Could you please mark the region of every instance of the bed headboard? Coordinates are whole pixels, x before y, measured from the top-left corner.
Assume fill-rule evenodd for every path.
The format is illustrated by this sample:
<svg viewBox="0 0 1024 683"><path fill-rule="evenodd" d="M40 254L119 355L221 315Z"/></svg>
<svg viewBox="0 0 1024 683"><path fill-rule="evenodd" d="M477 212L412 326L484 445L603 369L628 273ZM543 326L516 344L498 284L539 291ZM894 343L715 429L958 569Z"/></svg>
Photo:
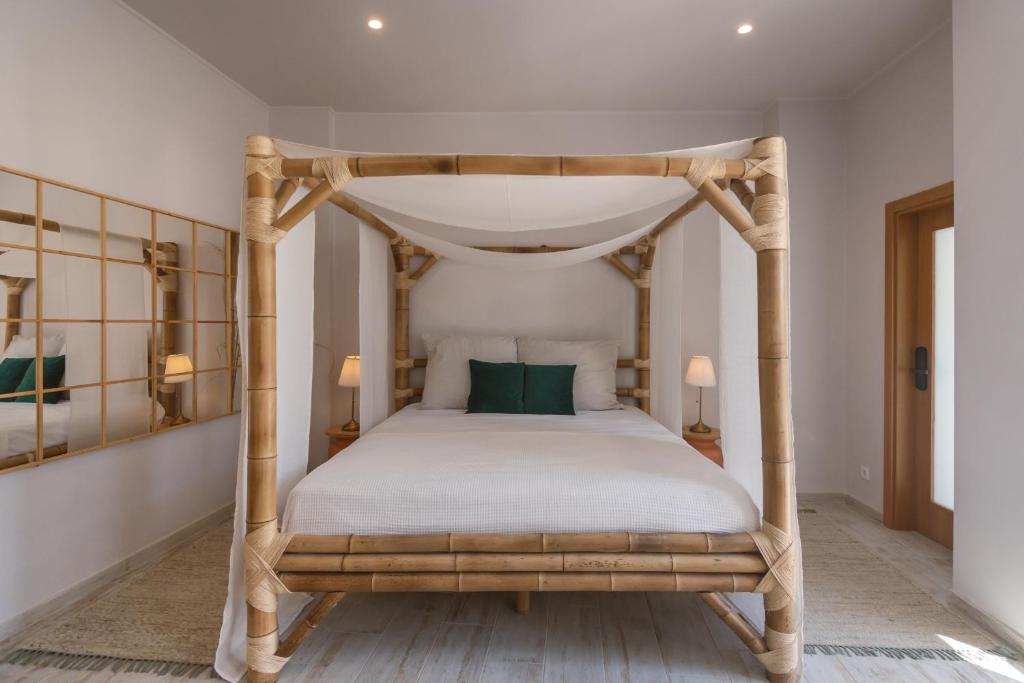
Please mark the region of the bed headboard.
<svg viewBox="0 0 1024 683"><path fill-rule="evenodd" d="M650 413L650 285L655 250L653 240L646 238L602 259L560 269L532 271L527 279L520 273L451 262L434 269L441 260L429 251L402 239L391 246L395 264L394 282L395 410L399 409L422 396L422 370L427 364L420 337L424 333L437 333L531 335L557 339L615 338L621 342L617 395L635 399L640 408ZM558 249L550 247L487 247L496 251L533 252ZM599 300L600 306L584 305Z"/></svg>

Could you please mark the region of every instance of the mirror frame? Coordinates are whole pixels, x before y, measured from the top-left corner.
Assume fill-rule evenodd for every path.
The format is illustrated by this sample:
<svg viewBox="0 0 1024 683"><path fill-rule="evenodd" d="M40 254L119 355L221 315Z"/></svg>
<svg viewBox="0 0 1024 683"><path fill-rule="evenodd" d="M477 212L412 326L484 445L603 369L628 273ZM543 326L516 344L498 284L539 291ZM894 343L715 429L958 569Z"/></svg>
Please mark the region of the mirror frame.
<svg viewBox="0 0 1024 683"><path fill-rule="evenodd" d="M35 254L35 278L0 276L7 306L0 322L4 327L4 353L22 324L35 326L36 383L34 391L0 395L0 399L34 395L36 410L36 449L21 453L0 455L0 474L17 471L240 413L240 353L235 292L237 285L238 230L0 165L0 173L21 177L34 183L34 214L20 213L0 206L0 222L19 224L36 233L33 246L5 241L0 235L0 253L16 249ZM58 318L45 318L42 293L45 288L43 254L98 260L100 264L100 317L96 319ZM98 324L100 329L99 381L47 389L43 385L43 346L47 324ZM101 404L98 443L69 452L67 443L44 447L43 428L44 394L99 388ZM98 200L99 254L89 255L44 246L44 231L61 231L60 224L46 217L45 193L47 185L85 194ZM129 321L108 318L108 267L110 263L132 264L144 268L152 282L149 319ZM150 324L145 377L109 379L107 370L110 323ZM108 392L111 385L147 381L150 415L148 430L122 438L108 439ZM108 203L115 202L149 213L149 237L139 237L143 253L138 261L108 256ZM178 325L191 325L191 417L182 417L180 407L184 403L183 383L167 382L166 360L173 350L170 331ZM190 267L178 266L179 243L157 241L160 216L191 224ZM202 417L199 401L200 377L226 372L224 412ZM210 228L224 233L224 262L222 272L200 269L198 232ZM224 366L206 368L201 365L200 325L223 324L224 328ZM210 276L222 278L224 287L224 319L200 319L200 280L210 281ZM191 278L191 316L186 319L176 317L179 299L176 294L181 278ZM35 280L34 317L25 317L22 293ZM164 417L158 421L158 405L163 408ZM179 407L172 417L173 401ZM162 305L163 316L156 316Z"/></svg>

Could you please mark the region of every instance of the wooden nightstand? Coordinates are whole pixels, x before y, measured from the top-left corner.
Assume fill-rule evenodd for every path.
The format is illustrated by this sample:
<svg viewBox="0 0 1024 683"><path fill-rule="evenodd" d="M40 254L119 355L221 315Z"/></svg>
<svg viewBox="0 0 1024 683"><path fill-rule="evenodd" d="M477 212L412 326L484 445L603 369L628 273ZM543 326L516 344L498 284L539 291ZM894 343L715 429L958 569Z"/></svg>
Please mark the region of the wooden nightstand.
<svg viewBox="0 0 1024 683"><path fill-rule="evenodd" d="M684 440L692 446L699 452L713 462L721 467L723 466L724 458L721 448L718 442L721 436L720 430L716 428L712 428L710 432L706 433L693 432L687 429L683 433Z"/></svg>
<svg viewBox="0 0 1024 683"><path fill-rule="evenodd" d="M329 458L348 447L358 439L361 434L357 431L343 431L340 427L334 426L325 431L330 438L329 449Z"/></svg>

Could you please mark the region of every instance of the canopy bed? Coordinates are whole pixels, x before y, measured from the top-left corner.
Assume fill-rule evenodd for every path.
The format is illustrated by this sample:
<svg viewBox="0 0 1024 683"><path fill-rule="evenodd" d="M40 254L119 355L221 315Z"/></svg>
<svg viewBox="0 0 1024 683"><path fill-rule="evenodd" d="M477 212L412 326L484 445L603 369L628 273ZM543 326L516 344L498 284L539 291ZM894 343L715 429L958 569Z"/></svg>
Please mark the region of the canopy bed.
<svg viewBox="0 0 1024 683"><path fill-rule="evenodd" d="M631 156L370 155L319 150L255 135L246 141L246 329L243 334L246 380L240 491L245 502L244 540L236 546L244 554L246 615L245 660L252 681L273 681L306 636L348 591L508 591L518 593L517 608L527 610L530 591L683 591L698 593L763 663L771 681L796 681L800 673L802 589L790 408L788 226L785 143L776 136L698 150ZM636 287L636 351L617 366L635 371L634 386L612 387L613 394L638 404L619 410L585 410L570 418L553 415L466 415L464 410L418 410L414 403L426 390L412 386L411 374L430 363L410 353L410 293L429 271L446 259L497 268L545 269L602 258ZM279 527L278 474L276 257L279 241L323 202L331 202L361 221L361 252L378 240L390 255L391 293L377 302L393 301L390 329L394 353L380 377L394 378L387 396L365 396L363 404L390 402L372 430L342 456L313 471L292 489ZM656 249L666 230L705 202L714 208L756 253L758 379L761 411L762 513L738 483L702 457L681 457L682 439L650 418L659 388L681 385L678 347L672 373L661 368L652 347L652 280L657 280ZM473 224L489 221L484 208L489 199L521 193L537 198L506 211L516 243L466 244ZM575 193L589 201L562 203L592 235L582 245L544 246L523 241L573 221L569 214L552 217L538 209L549 197ZM324 594L283 638L278 625L290 618L279 599L289 592ZM733 591L764 594L765 626L762 634L725 596ZM373 372L370 357L388 345L361 334L364 379ZM467 209L461 222L445 214L448 203ZM232 618L230 597L221 646ZM602 217L587 214L600 203ZM661 266L667 276L680 269Z"/></svg>

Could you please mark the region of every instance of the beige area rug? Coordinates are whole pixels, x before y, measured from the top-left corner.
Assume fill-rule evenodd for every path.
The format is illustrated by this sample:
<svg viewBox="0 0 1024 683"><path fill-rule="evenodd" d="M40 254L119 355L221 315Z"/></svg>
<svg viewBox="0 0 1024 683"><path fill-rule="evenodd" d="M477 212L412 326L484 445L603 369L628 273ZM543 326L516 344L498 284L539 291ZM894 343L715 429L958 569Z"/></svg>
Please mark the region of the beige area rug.
<svg viewBox="0 0 1024 683"><path fill-rule="evenodd" d="M111 589L36 629L4 660L9 663L83 670L108 670L203 678L214 677L212 666L226 597L229 551L232 535L232 521L228 520L152 565L137 571Z"/></svg>
<svg viewBox="0 0 1024 683"><path fill-rule="evenodd" d="M804 560L805 624L805 652L810 653L960 660L973 648L1013 657L1012 652L1002 648L916 586L898 570L838 526L826 516L805 508L800 515ZM943 638L971 647L956 646Z"/></svg>
<svg viewBox="0 0 1024 683"><path fill-rule="evenodd" d="M142 569L108 591L32 632L4 661L13 663L83 670L112 670L210 678L226 590L227 564L232 529L230 520L148 568ZM1013 657L936 601L825 516L806 509L800 516L804 550L806 611L805 651L809 653L923 659L963 660L965 656L938 635L990 652Z"/></svg>

